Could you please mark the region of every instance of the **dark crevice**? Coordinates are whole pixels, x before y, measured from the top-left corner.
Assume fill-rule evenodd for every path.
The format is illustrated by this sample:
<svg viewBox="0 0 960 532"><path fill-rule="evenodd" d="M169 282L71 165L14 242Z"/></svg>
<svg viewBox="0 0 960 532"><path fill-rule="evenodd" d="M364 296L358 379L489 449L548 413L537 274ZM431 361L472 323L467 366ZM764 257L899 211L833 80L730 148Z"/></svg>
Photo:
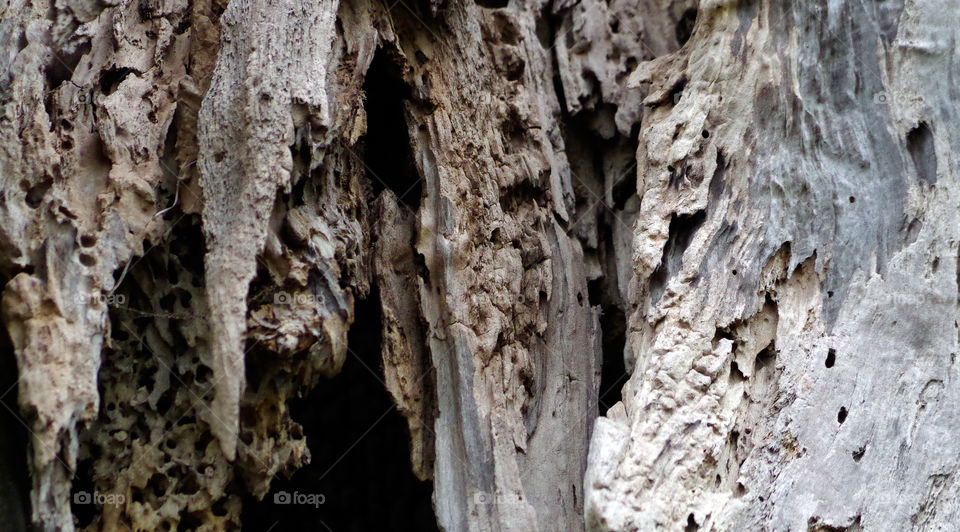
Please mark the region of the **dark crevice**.
<svg viewBox="0 0 960 532"><path fill-rule="evenodd" d="M913 161L920 182L927 185L932 185L936 184L937 178L937 160L935 150L933 135L929 127L926 123L921 122L918 126L912 129L907 135L907 147Z"/></svg>
<svg viewBox="0 0 960 532"><path fill-rule="evenodd" d="M69 49L63 48L56 50L51 49L51 53L55 55L55 60L49 62L45 67L44 73L47 85L47 92L54 92L66 81L71 79L81 58L91 50L91 45L89 41L72 44Z"/></svg>
<svg viewBox="0 0 960 532"><path fill-rule="evenodd" d="M584 68L581 72L581 78L588 88L586 91L582 91L578 96L578 101L582 110L594 110L602 104L602 98L600 82L595 72Z"/></svg>
<svg viewBox="0 0 960 532"><path fill-rule="evenodd" d="M836 526L827 524L821 517L817 516L811 517L808 521L807 532L858 532L862 530L861 523L861 516L857 515L852 520L850 524L845 526Z"/></svg>
<svg viewBox="0 0 960 532"><path fill-rule="evenodd" d="M559 104L562 116L567 116L569 113L562 82L558 74L553 76L552 82ZM554 60L554 67L556 72L557 67L555 57Z"/></svg>
<svg viewBox="0 0 960 532"><path fill-rule="evenodd" d="M687 8L677 23L675 30L676 39L679 46L683 46L689 39L692 35L697 16L697 8Z"/></svg>
<svg viewBox="0 0 960 532"><path fill-rule="evenodd" d="M25 181L27 187L25 200L28 206L34 209L39 208L42 203L43 199L52 186L54 180L49 176L44 176L36 183L31 185Z"/></svg>
<svg viewBox="0 0 960 532"><path fill-rule="evenodd" d="M625 331L623 327L626 318L621 310L617 309L603 317L601 326L603 335L603 357L599 398L598 405L600 415L605 415L611 406L622 400L622 389L629 376L626 370L624 359Z"/></svg>
<svg viewBox="0 0 960 532"><path fill-rule="evenodd" d="M377 49L366 76L363 87L365 96L364 107L367 119L367 129L364 139L364 159L370 184L375 198L387 187L397 196L400 202L415 210L419 207L422 193L421 180L414 163L404 105L410 98L410 87L403 81L399 58L394 51L382 47Z"/></svg>
<svg viewBox="0 0 960 532"><path fill-rule="evenodd" d="M827 356L825 362L825 367L831 368L835 365L836 357L836 352L834 348L829 348Z"/></svg>
<svg viewBox="0 0 960 532"><path fill-rule="evenodd" d="M681 78L671 89L668 94L668 102L667 102L670 106L674 106L679 103L683 96L683 93L688 82L687 78Z"/></svg>
<svg viewBox="0 0 960 532"><path fill-rule="evenodd" d="M522 205L547 205L548 202L545 191L528 180L524 180L500 190L500 204L504 212L516 212Z"/></svg>
<svg viewBox="0 0 960 532"><path fill-rule="evenodd" d="M95 460L91 457L78 461L76 471L71 486L71 494L70 503L71 511L79 528L87 527L92 524L97 516L99 509L96 504L91 504L93 495L96 491L96 486L93 479Z"/></svg>
<svg viewBox="0 0 960 532"><path fill-rule="evenodd" d="M866 446L861 446L856 450L852 452L852 457L855 462L859 462L863 457L865 453L866 449Z"/></svg>
<svg viewBox="0 0 960 532"><path fill-rule="evenodd" d="M313 179L314 173L309 170L312 166L311 145L310 141L306 137L301 137L295 144L290 147L291 154L295 167L295 171L291 173L294 177L294 182L289 195L285 195L285 202L290 208L294 208L304 205L306 202L305 194L308 181L313 187L322 184L322 179Z"/></svg>
<svg viewBox="0 0 960 532"><path fill-rule="evenodd" d="M604 278L600 278L588 282L589 299L591 306L601 306L600 329L602 348L602 360L598 407L600 415L606 415L608 409L622 399L622 388L629 376L626 370L624 357L627 323L625 313L611 295Z"/></svg>
<svg viewBox="0 0 960 532"><path fill-rule="evenodd" d="M755 359L753 372L755 375L764 369L772 366L775 360L776 354L776 349L775 345L772 341L770 344L758 353Z"/></svg>
<svg viewBox="0 0 960 532"><path fill-rule="evenodd" d="M664 249L660 264L651 276L650 284L651 296L651 304L656 304L662 295L668 280L679 271L682 264L682 258L694 235L706 218L705 211L701 211L691 214L674 214L671 219L668 239Z"/></svg>
<svg viewBox="0 0 960 532"><path fill-rule="evenodd" d="M103 73L100 77L99 81L101 92L105 95L111 94L116 88L129 75L134 72L132 69L126 68L113 68Z"/></svg>
<svg viewBox="0 0 960 532"><path fill-rule="evenodd" d="M411 471L406 420L395 410L393 400L384 386L381 365L381 323L379 297L375 290L370 296L357 304L355 321L348 334L349 352L341 372L330 380L323 381L305 398L290 404L292 418L302 426L312 457L311 463L295 472L289 479L279 476L272 482L270 491L261 502L249 495L244 501L243 520L244 530L267 530L275 525L275 530L296 531L334 530L341 532L376 530L380 531L437 530L431 502L431 483L418 481ZM279 504L275 501L293 500L322 500L322 504Z"/></svg>
<svg viewBox="0 0 960 532"><path fill-rule="evenodd" d="M552 64L551 71L554 73L552 77L552 83L555 95L557 97L560 109L561 117L569 117L569 111L566 102L563 84L559 74L561 70L559 67L558 59L555 49L558 21L557 17L552 12L551 3L546 3L541 11L536 24L536 34L541 45L548 55Z"/></svg>
<svg viewBox="0 0 960 532"><path fill-rule="evenodd" d="M551 16L551 3L545 3L536 20L535 32L541 46L544 50L551 51L551 57L554 38L554 23Z"/></svg>
<svg viewBox="0 0 960 532"><path fill-rule="evenodd" d="M192 22L189 18L182 18L177 25L174 30L174 35L181 35L191 28Z"/></svg>
<svg viewBox="0 0 960 532"><path fill-rule="evenodd" d="M622 211L630 198L636 196L637 190L637 181L636 172L630 172L622 180L614 184L612 194L614 202L614 209L618 211Z"/></svg>
<svg viewBox="0 0 960 532"><path fill-rule="evenodd" d="M905 235L905 247L915 243L923 226L923 222L921 219L914 217L906 226L904 231Z"/></svg>
<svg viewBox="0 0 960 532"><path fill-rule="evenodd" d="M516 107L512 107L507 110L507 115L501 123L501 130L506 134L506 138L519 144L523 142L528 130L528 126L526 120L520 116L518 109Z"/></svg>
<svg viewBox="0 0 960 532"><path fill-rule="evenodd" d="M602 277L588 281L589 298L591 306L600 306L600 331L602 352L600 385L598 403L599 414L605 416L610 407L622 400L622 388L629 377L624 360L627 329L626 307L621 297L616 261L614 229L615 224L622 223L623 209L629 199L636 194L636 179L630 170L632 163L626 171L616 170L618 175L627 174L619 183L612 184L613 210L605 209L599 211L597 220L598 246L596 252L602 268ZM604 157L598 157L596 162L598 175L604 175ZM629 153L636 153L634 148Z"/></svg>
<svg viewBox="0 0 960 532"><path fill-rule="evenodd" d="M416 252L413 255L413 260L416 271L419 278L422 279L427 289L431 289L431 284L429 270L426 265L425 257L422 253Z"/></svg>
<svg viewBox="0 0 960 532"><path fill-rule="evenodd" d="M637 145L615 134L611 140L604 140L597 131L604 129L603 120L613 116L613 112L604 113L595 110L581 113L567 121L563 128L565 143L575 173L579 176L574 188L578 223L569 228L571 235L580 238L585 254L592 255L600 266L599 276L587 279L588 292L585 298L592 307L600 307L599 332L602 353L598 405L599 415L605 415L610 408L622 399L622 388L628 378L624 358L627 324L624 303L621 299L617 273L614 234L615 225L623 222L625 205L636 193L635 164L631 158L627 161L617 156L623 152L635 154ZM610 192L604 192L604 187L611 187ZM620 179L613 183L611 176Z"/></svg>
<svg viewBox="0 0 960 532"><path fill-rule="evenodd" d="M5 323L0 323L0 395L0 401L4 408L0 408L0 432L3 436L0 440L0 520L2 529L19 532L27 530L29 511L29 493L30 485L27 468L27 432L21 421L14 413L19 411L17 381L17 367L12 344L8 335Z"/></svg>
<svg viewBox="0 0 960 532"><path fill-rule="evenodd" d="M624 211L637 191L636 160L638 124L629 137L624 137L615 124L617 106L595 98L581 101L581 110L574 116L569 116L562 83L555 77L555 90L562 109L561 131L571 168L575 208L574 223L566 228L569 235L579 240L587 260L600 266L587 276L587 291L581 302L599 310L599 330L601 353L600 378L597 407L599 415L606 415L609 409L622 399L622 389L629 377L624 359L627 333L626 303L621 298L616 257L617 242L615 228L623 229L630 222L632 214ZM581 75L594 86L593 94L599 94L599 83L593 73L585 71ZM548 23L554 21L547 12L543 16ZM557 56L551 50L551 58L556 66Z"/></svg>
<svg viewBox="0 0 960 532"><path fill-rule="evenodd" d="M509 0L476 0L476 4L481 7L493 9L504 8L508 6Z"/></svg>
<svg viewBox="0 0 960 532"><path fill-rule="evenodd" d="M739 368L737 362L733 361L731 363L730 373L729 377L731 382L742 382L746 380L746 377L743 373Z"/></svg>
<svg viewBox="0 0 960 532"><path fill-rule="evenodd" d="M713 210L720 199L725 186L725 177L729 164L726 160L722 150L718 149L716 159L716 168L710 182L708 190L708 203L710 210Z"/></svg>

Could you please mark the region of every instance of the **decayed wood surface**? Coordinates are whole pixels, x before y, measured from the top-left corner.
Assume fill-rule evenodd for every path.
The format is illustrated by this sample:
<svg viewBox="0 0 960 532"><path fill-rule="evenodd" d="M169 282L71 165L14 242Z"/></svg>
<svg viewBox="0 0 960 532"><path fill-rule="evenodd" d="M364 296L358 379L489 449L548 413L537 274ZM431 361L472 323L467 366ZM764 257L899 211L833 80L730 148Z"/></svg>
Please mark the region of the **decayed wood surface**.
<svg viewBox="0 0 960 532"><path fill-rule="evenodd" d="M359 299L379 301L383 379L409 429L411 470L433 484L436 521L444 530L948 529L958 513L955 368L958 337L957 43L960 13L950 1L691 0L491 2L181 0L76 2L7 2L0 10L0 266L7 356L16 361L15 398L30 437L26 458L4 448L0 474L25 459L30 469L29 504L14 482L0 482L0 509L11 526L73 531L71 492L81 460L92 463L89 482L124 501L99 507L89 529L239 528L244 492L263 498L277 474L289 474L311 460L303 430L290 415L289 401L335 378L349 354L347 330L371 326L356 320ZM629 378L616 405L598 405L601 366L617 359L621 334Z"/></svg>
<svg viewBox="0 0 960 532"><path fill-rule="evenodd" d="M640 212L634 232L629 355L633 373L624 390L624 408L602 420L593 436L587 481L587 518L590 528L620 530L697 525L710 529L947 529L956 517L956 396L957 288L956 105L948 79L957 69L956 28L960 13L946 2L701 3L693 36L681 50L641 66L631 77L632 85L650 84L638 151Z"/></svg>

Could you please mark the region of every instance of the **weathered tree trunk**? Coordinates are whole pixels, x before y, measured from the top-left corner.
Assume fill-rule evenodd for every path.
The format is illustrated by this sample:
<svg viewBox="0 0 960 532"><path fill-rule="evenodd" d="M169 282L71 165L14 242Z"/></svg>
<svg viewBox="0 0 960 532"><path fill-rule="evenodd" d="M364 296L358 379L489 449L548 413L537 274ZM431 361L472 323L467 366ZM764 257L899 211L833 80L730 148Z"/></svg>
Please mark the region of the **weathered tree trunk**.
<svg viewBox="0 0 960 532"><path fill-rule="evenodd" d="M0 519L12 529L73 530L371 529L518 530L939 530L960 520L957 368L960 218L956 114L960 10L950 1L622 0L547 1L181 0L9 2L0 21L0 271L3 275L0 399Z"/></svg>

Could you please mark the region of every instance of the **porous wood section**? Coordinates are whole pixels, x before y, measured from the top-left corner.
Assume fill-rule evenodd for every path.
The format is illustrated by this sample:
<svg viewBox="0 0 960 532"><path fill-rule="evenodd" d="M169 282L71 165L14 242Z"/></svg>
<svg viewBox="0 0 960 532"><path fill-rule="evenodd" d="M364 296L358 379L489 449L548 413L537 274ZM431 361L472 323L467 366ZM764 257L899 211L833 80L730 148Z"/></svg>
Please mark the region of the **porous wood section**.
<svg viewBox="0 0 960 532"><path fill-rule="evenodd" d="M950 0L906 1L669 0L431 1L91 0L10 2L0 8L0 249L3 368L17 364L0 400L20 417L0 418L0 427L26 427L0 451L0 516L14 528L116 530L239 529L244 507L312 459L302 425L291 416L291 404L335 379L353 351L347 335L379 328L382 380L408 427L409 455L415 477L432 483L436 523L445 530L823 530L948 529L958 518L956 364L958 329L957 49L960 13ZM81 486L123 497L77 520L70 502ZM380 307L377 324L357 316L363 299ZM26 459L31 485L18 486L18 466Z"/></svg>

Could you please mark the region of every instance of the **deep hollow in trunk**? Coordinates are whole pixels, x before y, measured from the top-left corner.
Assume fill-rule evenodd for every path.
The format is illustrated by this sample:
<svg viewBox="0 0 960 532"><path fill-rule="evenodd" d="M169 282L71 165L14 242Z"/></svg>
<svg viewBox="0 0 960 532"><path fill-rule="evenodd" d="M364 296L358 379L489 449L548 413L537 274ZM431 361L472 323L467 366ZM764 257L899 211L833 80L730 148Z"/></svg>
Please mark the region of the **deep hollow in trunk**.
<svg viewBox="0 0 960 532"><path fill-rule="evenodd" d="M417 480L410 470L407 427L384 386L381 365L380 315L378 294L374 292L356 305L356 317L348 338L348 355L339 374L320 382L314 390L291 404L291 417L303 427L311 455L311 462L297 471L288 479L282 476L275 479L268 494L261 501L251 496L244 499L243 527L251 531L265 530L275 525L278 530L325 530L324 526L337 531L383 530L388 531L421 530L427 532L437 529L432 510L430 483ZM303 497L322 494L322 504L295 504L295 493ZM288 495L293 504L276 504Z"/></svg>

